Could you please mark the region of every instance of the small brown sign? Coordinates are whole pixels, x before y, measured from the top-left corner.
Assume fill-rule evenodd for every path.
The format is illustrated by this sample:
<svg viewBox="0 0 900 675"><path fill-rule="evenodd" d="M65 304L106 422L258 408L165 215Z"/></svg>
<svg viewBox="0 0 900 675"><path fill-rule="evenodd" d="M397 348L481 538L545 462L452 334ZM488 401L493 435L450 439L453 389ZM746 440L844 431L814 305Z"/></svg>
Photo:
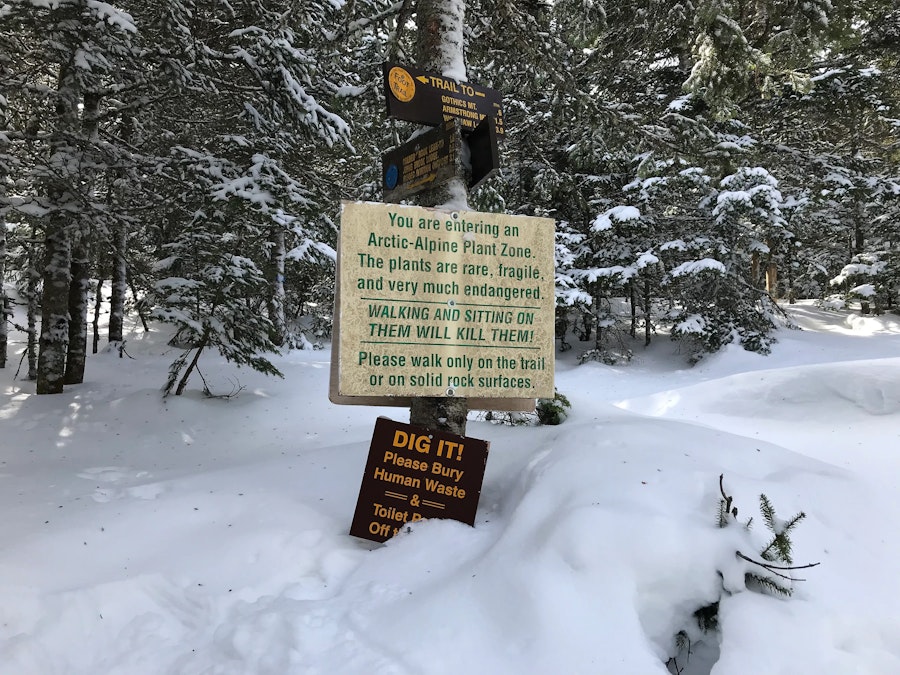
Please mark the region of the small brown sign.
<svg viewBox="0 0 900 675"><path fill-rule="evenodd" d="M453 519L473 526L481 490L489 446L487 441L452 434L433 432L423 428L379 417L376 421L366 467L350 531L350 535L382 543L396 534L407 523L429 518Z"/></svg>
<svg viewBox="0 0 900 675"><path fill-rule="evenodd" d="M494 120L486 116L476 129L462 133L459 120L451 119L382 156L383 193L385 202L396 203L425 189L441 185L459 174L461 147L467 144L471 171L468 183L469 190L475 189L499 168L499 155Z"/></svg>
<svg viewBox="0 0 900 675"><path fill-rule="evenodd" d="M397 202L426 188L439 186L457 175L457 166L461 139L456 120L450 120L420 136L383 155L382 159L384 198L385 202Z"/></svg>
<svg viewBox="0 0 900 675"><path fill-rule="evenodd" d="M385 63L383 69L388 115L398 119L435 126L445 120L458 119L467 129L475 129L484 118L489 116L494 119L496 135L501 137L505 135L501 95L496 90L471 83L459 81L437 74L393 63Z"/></svg>
<svg viewBox="0 0 900 675"><path fill-rule="evenodd" d="M477 127L468 133L466 139L470 151L471 178L469 186L472 190L495 173L500 166L496 126L495 120L491 117L485 117Z"/></svg>

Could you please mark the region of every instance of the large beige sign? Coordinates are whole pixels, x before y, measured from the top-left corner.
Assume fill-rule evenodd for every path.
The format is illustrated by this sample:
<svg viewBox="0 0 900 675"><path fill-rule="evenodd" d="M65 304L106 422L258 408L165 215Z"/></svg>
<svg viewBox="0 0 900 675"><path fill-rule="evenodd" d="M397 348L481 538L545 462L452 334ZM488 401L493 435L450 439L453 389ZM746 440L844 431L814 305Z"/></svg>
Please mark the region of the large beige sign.
<svg viewBox="0 0 900 675"><path fill-rule="evenodd" d="M362 202L343 203L340 244L340 316L338 393L343 396L460 396L470 398L544 398L554 396L554 221L550 219L464 211L450 212L400 205Z"/></svg>

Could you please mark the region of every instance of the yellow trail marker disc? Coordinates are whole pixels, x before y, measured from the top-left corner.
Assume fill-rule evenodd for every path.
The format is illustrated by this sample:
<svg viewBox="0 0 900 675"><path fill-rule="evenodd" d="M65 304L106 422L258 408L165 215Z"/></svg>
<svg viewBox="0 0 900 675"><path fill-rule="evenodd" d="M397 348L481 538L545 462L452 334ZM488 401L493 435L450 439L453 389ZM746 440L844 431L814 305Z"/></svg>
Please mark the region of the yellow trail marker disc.
<svg viewBox="0 0 900 675"><path fill-rule="evenodd" d="M406 103L412 100L415 95L415 81L408 71L401 67L393 67L389 72L388 80L391 92L401 102Z"/></svg>

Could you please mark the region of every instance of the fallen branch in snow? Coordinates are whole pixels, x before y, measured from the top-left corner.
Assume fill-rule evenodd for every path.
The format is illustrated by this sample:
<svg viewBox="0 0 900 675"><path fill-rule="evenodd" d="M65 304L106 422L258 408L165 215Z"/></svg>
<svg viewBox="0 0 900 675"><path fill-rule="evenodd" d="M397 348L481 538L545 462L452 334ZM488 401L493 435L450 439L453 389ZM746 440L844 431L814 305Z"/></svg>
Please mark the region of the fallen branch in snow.
<svg viewBox="0 0 900 675"><path fill-rule="evenodd" d="M798 566L778 566L757 561L745 555L740 551L736 551L736 556L746 561L764 568L774 574L782 578L792 581L805 581L805 579L795 578L780 573L775 570L793 570L804 569L814 567L821 564L817 562Z"/></svg>
<svg viewBox="0 0 900 675"><path fill-rule="evenodd" d="M205 396L209 398L224 399L228 400L236 397L246 388L238 382L236 383L232 380L232 391L227 394L216 394L212 393L206 380L199 368L195 368L203 383L203 392Z"/></svg>

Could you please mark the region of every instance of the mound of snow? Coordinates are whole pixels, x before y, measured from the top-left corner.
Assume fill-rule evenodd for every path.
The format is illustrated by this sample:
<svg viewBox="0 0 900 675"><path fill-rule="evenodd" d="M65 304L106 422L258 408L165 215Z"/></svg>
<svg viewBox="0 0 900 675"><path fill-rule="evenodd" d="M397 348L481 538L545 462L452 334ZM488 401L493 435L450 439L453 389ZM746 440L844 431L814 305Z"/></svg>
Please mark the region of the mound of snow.
<svg viewBox="0 0 900 675"><path fill-rule="evenodd" d="M796 420L798 407L802 408L804 421L832 422L836 420L859 419L867 416L892 415L900 412L900 358L845 362L828 365L814 365L744 373L671 391L662 392L646 397L622 401L618 405L624 409L652 416L699 417L707 414L744 418L754 417L770 420Z"/></svg>

